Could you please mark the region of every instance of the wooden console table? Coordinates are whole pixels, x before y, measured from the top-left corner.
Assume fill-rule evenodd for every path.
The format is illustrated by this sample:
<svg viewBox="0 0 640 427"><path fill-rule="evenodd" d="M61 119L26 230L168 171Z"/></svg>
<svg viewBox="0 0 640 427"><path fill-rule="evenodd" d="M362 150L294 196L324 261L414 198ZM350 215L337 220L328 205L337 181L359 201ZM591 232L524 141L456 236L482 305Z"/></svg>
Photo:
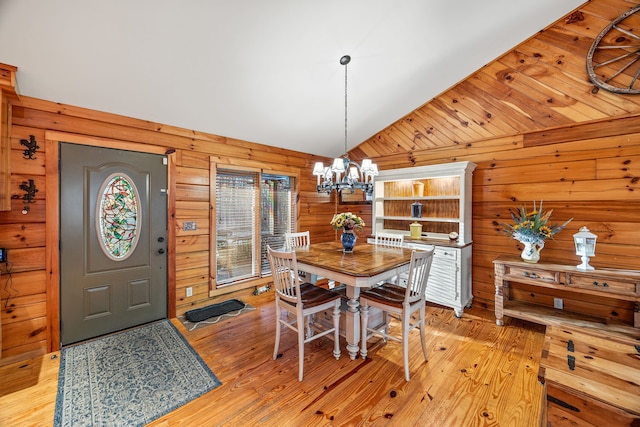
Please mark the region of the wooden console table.
<svg viewBox="0 0 640 427"><path fill-rule="evenodd" d="M605 425L634 426L640 424L640 404L637 398L640 387L640 316L640 270L599 269L588 271L578 270L575 265L566 265L547 262L527 263L514 256L502 256L494 260L495 298L496 325L503 325L504 315L546 325L545 341L540 364L539 381L544 384L545 402L542 412L541 426L565 424L568 420L576 425ZM627 306L633 305L633 325L594 316L521 301L513 301L510 297L510 281L552 290L563 291L563 295L572 294L572 299L579 300L581 296L594 298L603 297L627 302Z"/></svg>
<svg viewBox="0 0 640 427"><path fill-rule="evenodd" d="M508 256L501 256L494 261L495 305L496 325L503 325L503 319L505 315L547 325L571 325L595 329L605 329L610 333L619 333L624 336L635 335L640 325L640 270L600 269L589 271L578 270L576 266L544 262L532 264L522 261L520 257ZM633 325L620 324L584 314L551 308L540 305L510 300L509 281L540 287L571 292L578 300L581 295L601 296L631 302L633 306Z"/></svg>

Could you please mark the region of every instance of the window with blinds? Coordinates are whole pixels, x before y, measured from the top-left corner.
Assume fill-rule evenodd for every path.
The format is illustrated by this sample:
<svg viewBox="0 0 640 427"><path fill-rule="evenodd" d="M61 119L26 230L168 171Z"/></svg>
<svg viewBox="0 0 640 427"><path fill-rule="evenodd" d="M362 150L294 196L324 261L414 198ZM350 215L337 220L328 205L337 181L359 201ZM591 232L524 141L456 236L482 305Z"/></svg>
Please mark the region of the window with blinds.
<svg viewBox="0 0 640 427"><path fill-rule="evenodd" d="M255 250L255 237L258 232L256 218L256 212L258 204L258 193L257 188L258 174L253 172L230 170L218 170L216 180L216 227L217 281L219 285L257 276L257 264L254 254Z"/></svg>
<svg viewBox="0 0 640 427"><path fill-rule="evenodd" d="M295 216L293 208L294 207L291 185L293 178L287 176L277 175L263 174L261 182L261 270L263 276L270 274L270 266L267 257L267 253L266 246L269 245L273 248L282 248L284 245L284 236L286 232L295 231Z"/></svg>
<svg viewBox="0 0 640 427"><path fill-rule="evenodd" d="M284 233L294 229L294 199L292 195L292 177L281 175L262 174L252 171L216 169L216 257L217 261L216 282L218 286L267 275L270 271L266 253L266 246L283 247Z"/></svg>

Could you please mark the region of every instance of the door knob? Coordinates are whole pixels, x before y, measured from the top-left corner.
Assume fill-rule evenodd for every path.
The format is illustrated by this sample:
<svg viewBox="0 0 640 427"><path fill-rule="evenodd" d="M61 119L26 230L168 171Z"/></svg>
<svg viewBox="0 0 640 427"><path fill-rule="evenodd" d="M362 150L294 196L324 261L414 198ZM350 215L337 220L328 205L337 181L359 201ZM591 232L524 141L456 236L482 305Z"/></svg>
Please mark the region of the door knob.
<svg viewBox="0 0 640 427"><path fill-rule="evenodd" d="M160 254L164 254L165 252L166 251L162 248L158 250L157 253Z"/></svg>
<svg viewBox="0 0 640 427"><path fill-rule="evenodd" d="M157 241L161 243L164 242L164 237L158 237Z"/></svg>

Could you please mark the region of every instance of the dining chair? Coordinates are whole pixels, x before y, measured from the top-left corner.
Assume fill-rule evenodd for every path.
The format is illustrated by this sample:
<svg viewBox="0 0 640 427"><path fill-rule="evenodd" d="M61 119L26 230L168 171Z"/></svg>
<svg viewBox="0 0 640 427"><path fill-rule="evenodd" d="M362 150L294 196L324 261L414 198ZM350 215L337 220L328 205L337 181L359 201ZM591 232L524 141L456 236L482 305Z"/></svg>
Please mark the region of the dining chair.
<svg viewBox="0 0 640 427"><path fill-rule="evenodd" d="M285 232L285 248L289 250L298 247L308 247L310 244L310 233L308 230L303 232Z"/></svg>
<svg viewBox="0 0 640 427"><path fill-rule="evenodd" d="M404 235L402 234L380 232L376 232L374 239L374 244L378 246L396 248L401 248L404 243ZM406 276L401 275L399 276L394 276L391 281L399 284L401 280L406 279ZM380 285L385 282L379 282Z"/></svg>
<svg viewBox="0 0 640 427"><path fill-rule="evenodd" d="M295 248L304 247L309 247L310 243L310 233L308 230L303 232L285 232L285 239L284 250L290 250ZM303 271L299 271L298 274L300 277L307 278L307 273Z"/></svg>
<svg viewBox="0 0 640 427"><path fill-rule="evenodd" d="M377 232L375 235L374 243L375 245L391 247L402 247L404 243L404 235L402 234L391 233Z"/></svg>
<svg viewBox="0 0 640 427"><path fill-rule="evenodd" d="M405 374L406 381L410 381L408 354L408 343L410 331L417 327L420 331L421 344L425 360L428 361L425 333L425 293L435 248L423 251L412 251L407 284L406 288L390 283L362 291L360 295L361 331L362 342L361 347L361 357L366 360L367 352L367 340L376 334L382 336L385 342L389 339L402 342ZM374 327L369 327L368 323L370 306L377 308L383 311L383 323ZM389 322L392 317L398 319L402 326L402 337L393 336L389 334ZM419 319L412 324L412 313L419 312Z"/></svg>
<svg viewBox="0 0 640 427"><path fill-rule="evenodd" d="M277 359L281 334L281 327L285 326L296 332L298 337L299 373L299 381L303 381L304 351L304 344L326 335L334 341L333 354L337 360L340 356L339 337L339 324L341 296L334 292L300 280L297 273L297 264L295 251L290 250L279 251L267 246L268 258L271 266L271 270L275 291L276 313L276 333L273 360ZM333 327L325 326L320 322L313 322L312 328L307 322L312 322L312 315L332 309ZM281 315L283 310L290 315L285 318Z"/></svg>
<svg viewBox="0 0 640 427"><path fill-rule="evenodd" d="M311 243L310 240L310 231L306 231L302 232L285 232L285 250L290 250L295 248L304 247L309 247ZM334 288L334 282L332 281L326 280L322 277L316 276L314 284L317 285L323 286L327 288ZM308 278L307 273L308 272L300 271L298 273L300 277Z"/></svg>

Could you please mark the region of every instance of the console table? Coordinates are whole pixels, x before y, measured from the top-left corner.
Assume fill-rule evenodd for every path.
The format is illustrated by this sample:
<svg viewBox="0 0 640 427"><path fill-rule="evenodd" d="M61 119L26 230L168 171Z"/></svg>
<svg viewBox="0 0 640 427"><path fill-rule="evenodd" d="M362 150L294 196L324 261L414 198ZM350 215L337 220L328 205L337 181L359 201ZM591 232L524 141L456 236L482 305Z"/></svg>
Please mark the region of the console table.
<svg viewBox="0 0 640 427"><path fill-rule="evenodd" d="M640 424L640 405L637 398L640 387L640 328L640 270L600 269L589 271L578 270L576 266L548 262L528 263L515 256L501 256L494 261L496 325L503 325L504 315L546 325L545 340L540 363L539 381L544 385L545 404L541 414L541 426L560 424L568 420L578 425L607 425L634 426ZM610 299L630 302L633 307L633 325L581 313L547 307L543 305L510 300L510 281L572 294L572 299L579 300L581 296L606 297Z"/></svg>
<svg viewBox="0 0 640 427"><path fill-rule="evenodd" d="M618 332L625 336L634 335L640 326L640 270L600 269L589 271L578 270L575 265L569 265L546 262L528 263L515 256L501 256L494 261L495 305L496 325L503 325L503 319L505 315L547 325L561 326L569 324L582 327L597 329L605 328L609 332ZM618 300L630 301L633 305L633 325L620 324L580 313L575 313L524 302L510 301L509 281L541 287L571 292L578 299L582 295L604 296Z"/></svg>

